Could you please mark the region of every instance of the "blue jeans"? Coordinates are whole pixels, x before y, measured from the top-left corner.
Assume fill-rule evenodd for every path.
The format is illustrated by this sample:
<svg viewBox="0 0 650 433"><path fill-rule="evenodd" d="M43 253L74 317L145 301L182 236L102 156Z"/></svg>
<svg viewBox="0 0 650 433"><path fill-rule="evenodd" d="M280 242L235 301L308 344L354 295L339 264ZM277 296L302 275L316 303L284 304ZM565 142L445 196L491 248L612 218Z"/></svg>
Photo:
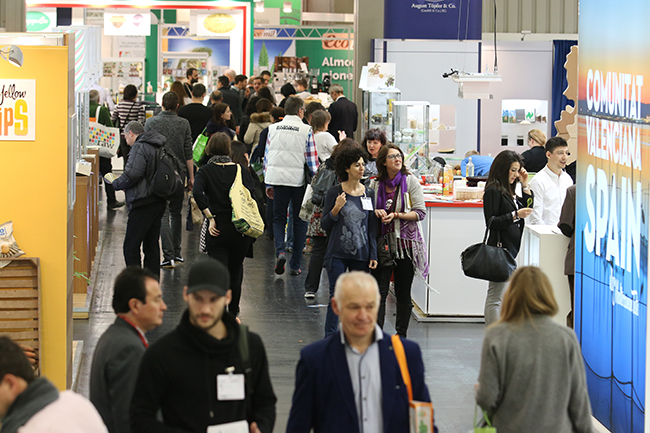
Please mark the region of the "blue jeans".
<svg viewBox="0 0 650 433"><path fill-rule="evenodd" d="M346 259L332 258L328 273L330 297L330 301L327 310L325 326L325 337L326 337L337 331L338 323L338 316L333 312L331 304L331 299L334 295L336 281L340 275L347 271L361 271L368 272L368 266L370 262L350 259Z"/></svg>
<svg viewBox="0 0 650 433"><path fill-rule="evenodd" d="M273 228L276 257L280 254L285 252L285 229L287 222L287 214L290 201L292 205L293 225L293 253L289 262L290 269L295 270L300 269L302 254L306 239L307 223L299 218L299 214L305 190L305 186L299 187L273 186L273 201L274 211Z"/></svg>

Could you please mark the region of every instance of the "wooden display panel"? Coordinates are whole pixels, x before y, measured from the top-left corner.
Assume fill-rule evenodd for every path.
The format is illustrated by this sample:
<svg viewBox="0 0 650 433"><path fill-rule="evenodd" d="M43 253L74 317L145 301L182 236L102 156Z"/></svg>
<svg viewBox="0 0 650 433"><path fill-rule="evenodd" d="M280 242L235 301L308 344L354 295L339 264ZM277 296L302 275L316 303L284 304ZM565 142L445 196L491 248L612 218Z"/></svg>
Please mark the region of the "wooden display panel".
<svg viewBox="0 0 650 433"><path fill-rule="evenodd" d="M34 348L37 354L37 359L40 359L39 352L41 336L41 314L40 303L41 295L39 258L22 258L12 259L10 264L0 270L0 335L6 335L16 342Z"/></svg>

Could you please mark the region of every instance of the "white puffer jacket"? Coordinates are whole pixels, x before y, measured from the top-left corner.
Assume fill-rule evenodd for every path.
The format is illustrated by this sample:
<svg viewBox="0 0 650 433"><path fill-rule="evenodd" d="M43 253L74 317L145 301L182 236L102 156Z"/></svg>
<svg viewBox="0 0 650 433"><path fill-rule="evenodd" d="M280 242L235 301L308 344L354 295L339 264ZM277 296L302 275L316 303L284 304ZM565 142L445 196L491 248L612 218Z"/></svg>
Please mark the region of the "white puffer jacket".
<svg viewBox="0 0 650 433"><path fill-rule="evenodd" d="M281 122L270 125L269 130L265 158L265 184L272 186L282 186L299 187L304 185L304 176L305 154L309 141L313 141L313 134L311 126L303 123L299 116L293 115L287 115Z"/></svg>

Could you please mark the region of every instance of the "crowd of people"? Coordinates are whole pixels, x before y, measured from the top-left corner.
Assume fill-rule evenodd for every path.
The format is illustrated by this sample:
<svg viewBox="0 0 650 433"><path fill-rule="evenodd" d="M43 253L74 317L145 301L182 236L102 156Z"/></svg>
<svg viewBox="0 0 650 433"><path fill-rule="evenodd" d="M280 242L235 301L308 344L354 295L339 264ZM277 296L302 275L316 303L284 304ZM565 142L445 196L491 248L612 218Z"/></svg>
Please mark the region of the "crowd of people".
<svg viewBox="0 0 650 433"><path fill-rule="evenodd" d="M114 191L124 189L128 214L124 246L125 269L115 279L112 304L117 318L100 339L93 355L89 402L69 392L59 393L46 378L36 378L24 350L6 338L0 338L0 433L42 431L42 425L55 423L60 431L125 433L186 431L203 432L216 425L253 433L273 431L277 407L264 343L239 317L244 258L252 254L253 239L241 233L232 221L231 185L237 180L255 197L275 248L275 274L300 275L306 236L312 245L305 285L305 299L315 298L325 268L330 299L324 325L324 338L301 349L287 432L409 432L409 401L431 402L419 345L406 339L412 309L411 288L414 279L428 277L428 250L419 222L426 217L421 182L406 168L404 152L377 129L365 132L361 145L352 138L357 123L357 109L336 84L329 90L334 102L327 111L319 102L305 106L306 83L298 82L293 90L283 85L283 108L276 107L267 72L251 79L227 70L210 98L210 107L202 105L207 89L198 82L198 70L189 68L186 82L179 82L162 98L162 112L146 120L134 86L126 86L123 98L109 117L94 94L90 96L99 120L121 125L125 168L120 177L108 176L112 168L103 163L109 209L120 207ZM500 433L528 431L532 419L540 431L591 432L591 412L580 348L573 331L551 321L558 309L548 278L536 267L522 267L506 282L489 282L485 311L486 330L475 400ZM568 156L566 141L554 137L545 143L547 162L531 182L525 165L529 158L510 151L500 152L491 163L484 195L484 214L491 231L488 244L501 244L516 258L526 217L534 215L546 224L559 224L564 234L573 235L570 204L563 206L569 183L563 170ZM152 193L152 178L166 155L176 161L177 173L205 218L201 245L207 256L191 264L182 295L187 307L177 328L150 346L145 333L161 325L166 308L159 282L160 269L182 264L181 237L185 190L163 197ZM391 278L397 303L395 329L406 356L410 381L402 375L391 337L382 330ZM197 165L193 144L202 133L210 138Z"/></svg>

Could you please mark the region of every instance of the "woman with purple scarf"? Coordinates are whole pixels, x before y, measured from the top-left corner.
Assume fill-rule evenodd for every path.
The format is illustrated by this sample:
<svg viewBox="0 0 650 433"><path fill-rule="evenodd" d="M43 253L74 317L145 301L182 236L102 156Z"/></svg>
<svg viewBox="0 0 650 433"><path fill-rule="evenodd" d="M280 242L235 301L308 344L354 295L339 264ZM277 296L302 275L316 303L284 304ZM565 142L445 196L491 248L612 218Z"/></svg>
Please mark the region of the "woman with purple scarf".
<svg viewBox="0 0 650 433"><path fill-rule="evenodd" d="M382 147L377 158L378 179L371 186L376 192L376 208L375 213L382 223L378 233L378 249L385 247L394 259L392 265L379 265L373 273L379 285L381 299L377 323L383 327L385 315L385 306L391 277L394 273L394 285L397 304L397 314L395 328L398 335L406 337L412 309L411 294L411 286L415 275L424 279L428 274L429 268L427 250L419 222L425 218L425 204L422 188L417 178L408 171L404 165L404 155L400 148L392 143Z"/></svg>

